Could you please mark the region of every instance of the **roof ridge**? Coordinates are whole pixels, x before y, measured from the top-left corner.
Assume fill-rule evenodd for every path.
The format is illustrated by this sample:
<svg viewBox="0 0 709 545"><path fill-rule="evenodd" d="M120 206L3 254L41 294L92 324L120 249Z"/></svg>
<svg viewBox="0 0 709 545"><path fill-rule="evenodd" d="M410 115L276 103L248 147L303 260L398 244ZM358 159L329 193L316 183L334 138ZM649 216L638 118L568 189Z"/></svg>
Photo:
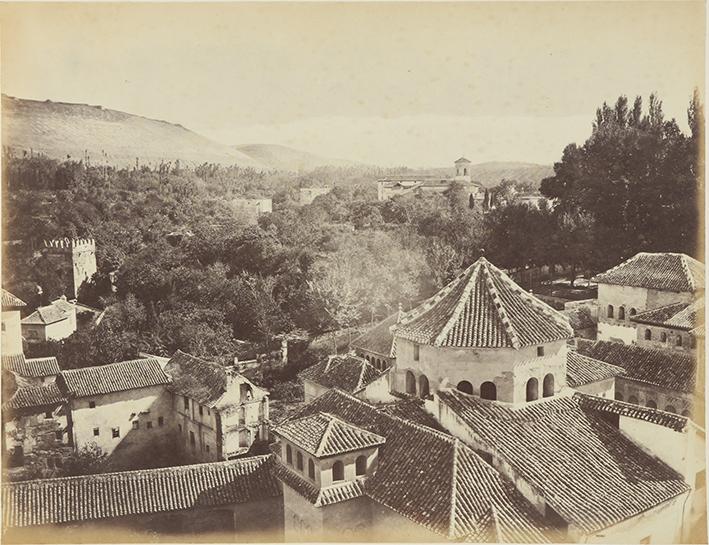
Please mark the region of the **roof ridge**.
<svg viewBox="0 0 709 545"><path fill-rule="evenodd" d="M696 291L696 284L689 268L689 264L687 261L688 256L685 254L680 254L680 260L681 266L690 287L691 291Z"/></svg>
<svg viewBox="0 0 709 545"><path fill-rule="evenodd" d="M466 270L466 275L459 281L464 281L463 279L467 274L468 269L473 268L464 289L459 298L455 308L445 325L441 329L435 340L434 338L433 346L440 346L442 342L447 336L450 329L457 321L465 307L475 282L482 268L483 263L479 260L474 263Z"/></svg>
<svg viewBox="0 0 709 545"><path fill-rule="evenodd" d="M457 460L458 454L458 444L459 440L456 436L453 443L453 457L451 471L451 487L450 510L448 537L450 539L455 537L455 528L457 500L457 480L458 464Z"/></svg>
<svg viewBox="0 0 709 545"><path fill-rule="evenodd" d="M496 539L496 543L503 543L504 541L501 533L495 502L491 501L490 504L491 518L491 522L493 527L495 531Z"/></svg>
<svg viewBox="0 0 709 545"><path fill-rule="evenodd" d="M502 323L511 343L513 348L518 349L522 346L521 345L519 338L511 323L507 314L507 311L495 285L490 270L486 270L486 277L483 279L488 290L494 305L493 307L498 317Z"/></svg>
<svg viewBox="0 0 709 545"><path fill-rule="evenodd" d="M321 437L317 447L314 454L317 458L321 456L330 434L335 423L335 416L328 413L322 412L318 413L325 416L330 419L329 420L326 428Z"/></svg>

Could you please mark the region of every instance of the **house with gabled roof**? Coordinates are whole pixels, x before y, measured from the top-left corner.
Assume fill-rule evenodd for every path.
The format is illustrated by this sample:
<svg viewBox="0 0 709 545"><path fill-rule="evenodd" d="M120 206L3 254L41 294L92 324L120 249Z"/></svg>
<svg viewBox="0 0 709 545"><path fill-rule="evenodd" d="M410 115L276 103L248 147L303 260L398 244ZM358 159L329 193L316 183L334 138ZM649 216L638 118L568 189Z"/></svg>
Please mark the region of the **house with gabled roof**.
<svg viewBox="0 0 709 545"><path fill-rule="evenodd" d="M224 460L247 453L254 441L268 438L269 407L267 391L257 386L234 370L199 358L178 350L165 365L165 372L171 379L168 388L172 395L172 412L174 416L178 448L186 459L203 462Z"/></svg>
<svg viewBox="0 0 709 545"><path fill-rule="evenodd" d="M632 344L637 339L636 324L632 319L638 314L676 303L692 303L703 295L705 278L704 264L685 254L665 252L659 253L640 252L631 258L608 270L593 277L593 281L598 283L598 339Z"/></svg>
<svg viewBox="0 0 709 545"><path fill-rule="evenodd" d="M704 326L704 298L702 297L693 302L680 302L645 311L630 318L636 325L636 343L643 347L686 352L696 355L698 344L702 343ZM702 334L698 335L701 330Z"/></svg>
<svg viewBox="0 0 709 545"><path fill-rule="evenodd" d="M610 399L615 399L616 378L625 374L625 370L621 367L582 354L575 350L569 350L567 357L567 386L580 392Z"/></svg>
<svg viewBox="0 0 709 545"><path fill-rule="evenodd" d="M76 307L63 296L47 305L39 307L21 321L22 334L27 342L34 343L54 340L58 341L68 337L77 330Z"/></svg>
<svg viewBox="0 0 709 545"><path fill-rule="evenodd" d="M453 384L463 391L486 398L511 403L523 403L554 395L565 385L567 342L574 335L568 318L521 288L504 273L483 257L479 259L433 296L402 316L394 328L396 362L392 377L392 390L426 398L431 396L444 384Z"/></svg>
<svg viewBox="0 0 709 545"><path fill-rule="evenodd" d="M377 368L364 358L349 354L341 356L337 355L332 356L302 371L299 376L304 385L304 400L308 402L333 388L338 388L360 398L374 402L385 402L393 399L390 393L388 366L385 370Z"/></svg>

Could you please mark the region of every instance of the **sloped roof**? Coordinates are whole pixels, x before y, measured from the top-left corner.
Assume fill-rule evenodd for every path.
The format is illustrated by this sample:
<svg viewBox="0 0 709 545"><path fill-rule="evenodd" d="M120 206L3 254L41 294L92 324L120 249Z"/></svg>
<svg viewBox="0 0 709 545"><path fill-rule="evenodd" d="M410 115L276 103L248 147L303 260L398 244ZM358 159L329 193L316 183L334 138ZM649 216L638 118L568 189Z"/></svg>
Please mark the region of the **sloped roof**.
<svg viewBox="0 0 709 545"><path fill-rule="evenodd" d="M653 253L641 252L605 272L595 276L591 279L598 283L612 284L639 287L664 291L683 292L693 292L704 287L704 264L685 254L677 253Z"/></svg>
<svg viewBox="0 0 709 545"><path fill-rule="evenodd" d="M606 422L596 411L584 410L577 397L559 397L518 408L511 408L454 390L438 390L439 400L450 408L462 421L471 434L503 460L543 498L547 504L565 520L590 534L633 517L691 489L682 476L657 458L645 452L619 431Z"/></svg>
<svg viewBox="0 0 709 545"><path fill-rule="evenodd" d="M26 325L49 325L69 318L69 314L56 305L52 304L46 306L37 308L33 313L21 320L21 324Z"/></svg>
<svg viewBox="0 0 709 545"><path fill-rule="evenodd" d="M463 162L467 163L471 163L471 161L464 157L460 157L459 159L454 162L454 164L462 163Z"/></svg>
<svg viewBox="0 0 709 545"><path fill-rule="evenodd" d="M11 409L15 410L37 408L64 403L68 400L55 383L33 387L24 387L18 388L10 399L2 406L6 409Z"/></svg>
<svg viewBox="0 0 709 545"><path fill-rule="evenodd" d="M299 374L300 378L308 380L329 388L339 388L350 393L357 393L388 372L378 370L363 358L350 355L344 356L331 356L326 360L307 368Z"/></svg>
<svg viewBox="0 0 709 545"><path fill-rule="evenodd" d="M619 415L641 420L672 429L679 432L684 430L687 426L690 420L688 417L683 416L653 408L606 398L580 393L576 393L575 396L583 410L593 410L604 413Z"/></svg>
<svg viewBox="0 0 709 545"><path fill-rule="evenodd" d="M62 371L61 375L70 396L85 397L106 394L134 389L169 384L169 378L163 371L159 361L154 358L144 358L98 366Z"/></svg>
<svg viewBox="0 0 709 545"><path fill-rule="evenodd" d="M75 477L24 481L2 485L3 521L7 528L103 519L131 515L149 514L203 507L243 503L280 496L281 488L277 478L271 472L273 461L270 455L222 462Z"/></svg>
<svg viewBox="0 0 709 545"><path fill-rule="evenodd" d="M581 354L625 369L625 378L636 380L671 390L688 393L693 393L696 383L697 361L694 355L678 351L662 350L606 341L587 341L579 340L577 350Z"/></svg>
<svg viewBox="0 0 709 545"><path fill-rule="evenodd" d="M704 324L704 298L702 298L692 303L676 303L645 311L638 314L630 318L632 321L640 323L659 326L667 328L685 330L689 331L694 329L699 326Z"/></svg>
<svg viewBox="0 0 709 545"><path fill-rule="evenodd" d="M221 366L178 350L170 359L165 368L165 373L170 376L172 380L170 388L175 393L186 396L207 407L214 407L226 390L228 380L226 370Z"/></svg>
<svg viewBox="0 0 709 545"><path fill-rule="evenodd" d="M46 357L26 359L23 354L2 356L2 369L10 371L21 377L34 378L53 376L58 375L61 371L56 357Z"/></svg>
<svg viewBox="0 0 709 545"><path fill-rule="evenodd" d="M611 378L616 376L626 374L623 368L586 356L570 349L567 353L567 384L573 388Z"/></svg>
<svg viewBox="0 0 709 545"><path fill-rule="evenodd" d="M451 436L380 411L373 406L339 390L331 390L299 409L291 420L325 412L361 429L369 430L387 439L379 449L377 470L364 480L364 492L368 497L432 531L449 538L458 539L478 536L492 508L508 515L501 521L511 542L549 542L546 534L548 528L543 519L515 489L493 468L487 464L465 444Z"/></svg>
<svg viewBox="0 0 709 545"><path fill-rule="evenodd" d="M328 413L319 413L296 419L290 420L271 431L291 441L307 452L319 458L337 455L349 452L378 446L384 443L385 439L381 436L351 425Z"/></svg>
<svg viewBox="0 0 709 545"><path fill-rule="evenodd" d="M20 309L27 306L25 302L20 299L3 288L2 291L2 300L1 305L3 310Z"/></svg>
<svg viewBox="0 0 709 545"><path fill-rule="evenodd" d="M389 316L361 335L351 342L352 346L359 349L377 354L387 358L396 356L393 331L392 333L391 327L396 324L399 316L399 311Z"/></svg>
<svg viewBox="0 0 709 545"><path fill-rule="evenodd" d="M403 316L395 331L395 335L418 343L436 346L490 348L512 347L516 349L532 345L567 339L573 336L573 330L565 316L522 289L504 273L484 258L480 258L434 296Z"/></svg>

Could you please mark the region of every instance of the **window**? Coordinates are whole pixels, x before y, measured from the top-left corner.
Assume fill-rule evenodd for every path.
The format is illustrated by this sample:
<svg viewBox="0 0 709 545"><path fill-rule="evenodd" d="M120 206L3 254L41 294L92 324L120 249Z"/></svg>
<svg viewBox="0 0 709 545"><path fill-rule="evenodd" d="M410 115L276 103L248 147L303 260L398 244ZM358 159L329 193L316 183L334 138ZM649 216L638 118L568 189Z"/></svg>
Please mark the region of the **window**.
<svg viewBox="0 0 709 545"><path fill-rule="evenodd" d="M664 332L662 332L660 336L660 341L664 343L667 341L667 334Z"/></svg>
<svg viewBox="0 0 709 545"><path fill-rule="evenodd" d="M89 401L89 408L95 408L96 406L96 402L94 401Z"/></svg>
<svg viewBox="0 0 709 545"><path fill-rule="evenodd" d="M428 378L422 374L419 378L419 393L420 397L424 399L428 398L430 394Z"/></svg>
<svg viewBox="0 0 709 545"><path fill-rule="evenodd" d="M636 309L635 308L631 308L629 312L629 316L632 317L636 315L637 313Z"/></svg>
<svg viewBox="0 0 709 545"><path fill-rule="evenodd" d="M492 400L496 400L496 386L493 382L487 381L482 383L480 389L480 397L483 399Z"/></svg>
<svg viewBox="0 0 709 545"><path fill-rule="evenodd" d="M292 450L289 444L286 447L286 462L290 465L292 465Z"/></svg>
<svg viewBox="0 0 709 545"><path fill-rule="evenodd" d="M612 305L608 305L607 310L607 317L609 318L613 318L614 316L614 309Z"/></svg>
<svg viewBox="0 0 709 545"><path fill-rule="evenodd" d="M645 332L644 336L645 340L652 340L652 333L650 329L649 328L645 330Z"/></svg>
<svg viewBox="0 0 709 545"><path fill-rule="evenodd" d="M366 456L362 455L357 457L355 463L356 475L358 476L365 475L367 466L367 460Z"/></svg>
<svg viewBox="0 0 709 545"><path fill-rule="evenodd" d="M139 421L136 420L132 422L132 428L135 430L139 429Z"/></svg>
<svg viewBox="0 0 709 545"><path fill-rule="evenodd" d="M6 331L6 323L4 322L2 322L1 327L1 329L3 332Z"/></svg>
<svg viewBox="0 0 709 545"><path fill-rule="evenodd" d="M620 306L618 310L618 319L621 320L625 320L625 310L623 306Z"/></svg>
<svg viewBox="0 0 709 545"><path fill-rule="evenodd" d="M186 397L184 397L183 404L185 410L188 410L189 408L189 399Z"/></svg>
<svg viewBox="0 0 709 545"><path fill-rule="evenodd" d="M706 481L706 470L701 470L696 474L695 479L695 489L701 489L705 487Z"/></svg>
<svg viewBox="0 0 709 545"><path fill-rule="evenodd" d="M45 419L51 419L53 415L51 410L45 412Z"/></svg>
<svg viewBox="0 0 709 545"><path fill-rule="evenodd" d="M199 415L202 416L203 414L203 408L200 404L199 406Z"/></svg>
<svg viewBox="0 0 709 545"><path fill-rule="evenodd" d="M296 459L296 466L298 470L302 471L304 466L303 463L303 457L301 452L297 452Z"/></svg>
<svg viewBox="0 0 709 545"><path fill-rule="evenodd" d="M332 475L333 481L340 481L344 480L344 467L343 462L337 461L333 464L332 471Z"/></svg>
<svg viewBox="0 0 709 545"><path fill-rule="evenodd" d="M99 432L100 434L99 428L93 428L93 436L99 436Z"/></svg>
<svg viewBox="0 0 709 545"><path fill-rule="evenodd" d="M469 394L473 395L473 387L471 383L467 381L462 381L458 383L457 388L460 391Z"/></svg>
<svg viewBox="0 0 709 545"><path fill-rule="evenodd" d="M682 416L686 417L691 418L691 411L689 410L685 410L683 411L682 412Z"/></svg>
<svg viewBox="0 0 709 545"><path fill-rule="evenodd" d="M414 344L413 349L413 357L414 361L419 361L420 355L419 349L419 345L418 344Z"/></svg>
<svg viewBox="0 0 709 545"><path fill-rule="evenodd" d="M182 425L180 424L178 424L178 430L181 435L182 432Z"/></svg>
<svg viewBox="0 0 709 545"><path fill-rule="evenodd" d="M314 480L315 478L315 468L314 463L312 459L308 459L308 475L310 479Z"/></svg>
<svg viewBox="0 0 709 545"><path fill-rule="evenodd" d="M195 450L196 446L196 442L194 432L190 430L189 435L190 439L190 443L192 447L193 450Z"/></svg>
<svg viewBox="0 0 709 545"><path fill-rule="evenodd" d="M543 382L543 397L549 397L554 395L555 383L554 375L551 372L544 377Z"/></svg>
<svg viewBox="0 0 709 545"><path fill-rule="evenodd" d="M114 428L112 428L112 438L116 438L120 437L120 428L116 427Z"/></svg>
<svg viewBox="0 0 709 545"><path fill-rule="evenodd" d="M210 451L210 446L207 444L205 447L207 453L211 452Z"/></svg>
<svg viewBox="0 0 709 545"><path fill-rule="evenodd" d="M147 424L147 429L152 429L153 425L153 422L152 421L148 421Z"/></svg>
<svg viewBox="0 0 709 545"><path fill-rule="evenodd" d="M63 434L62 430L58 430L55 432L55 436L58 441L61 441L63 438Z"/></svg>
<svg viewBox="0 0 709 545"><path fill-rule="evenodd" d="M679 334L676 338L676 346L681 347L682 345L682 336L680 335Z"/></svg>
<svg viewBox="0 0 709 545"><path fill-rule="evenodd" d="M164 425L164 418L161 416L159 416L157 422L158 420L158 426L161 427Z"/></svg>
<svg viewBox="0 0 709 545"><path fill-rule="evenodd" d="M624 400L624 398L621 392L617 391L616 391L614 396L615 400L622 401Z"/></svg>
<svg viewBox="0 0 709 545"><path fill-rule="evenodd" d="M544 355L544 346L538 346L537 349L537 357L543 357Z"/></svg>
<svg viewBox="0 0 709 545"><path fill-rule="evenodd" d="M526 386L526 402L537 400L538 398L538 381L535 377L528 379Z"/></svg>
<svg viewBox="0 0 709 545"><path fill-rule="evenodd" d="M628 399L628 403L635 404L637 405L638 403L638 398L635 396L630 395Z"/></svg>
<svg viewBox="0 0 709 545"><path fill-rule="evenodd" d="M651 400L647 401L647 407L655 409L657 408L657 405L655 401L654 400Z"/></svg>
<svg viewBox="0 0 709 545"><path fill-rule="evenodd" d="M668 412L675 413L677 412L675 407L671 405L667 405L665 408L665 411Z"/></svg>
<svg viewBox="0 0 709 545"><path fill-rule="evenodd" d="M407 371L405 377L406 375L406 393L412 395L416 395L416 379L414 375L411 371Z"/></svg>

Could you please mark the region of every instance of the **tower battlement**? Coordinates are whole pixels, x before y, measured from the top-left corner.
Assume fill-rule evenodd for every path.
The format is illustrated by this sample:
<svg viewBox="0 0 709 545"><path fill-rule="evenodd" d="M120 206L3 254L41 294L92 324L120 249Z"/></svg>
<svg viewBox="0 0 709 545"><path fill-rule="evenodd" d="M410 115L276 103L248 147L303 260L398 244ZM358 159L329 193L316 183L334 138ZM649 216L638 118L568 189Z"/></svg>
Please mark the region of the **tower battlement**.
<svg viewBox="0 0 709 545"><path fill-rule="evenodd" d="M57 251L95 251L96 247L94 238L67 238L59 239L44 240L43 245L45 249Z"/></svg>
<svg viewBox="0 0 709 545"><path fill-rule="evenodd" d="M71 285L69 295L74 298L78 297L79 289L83 283L91 279L97 271L96 254L96 244L93 238L66 238L43 240L42 252L45 256L58 264L62 270L66 270Z"/></svg>

